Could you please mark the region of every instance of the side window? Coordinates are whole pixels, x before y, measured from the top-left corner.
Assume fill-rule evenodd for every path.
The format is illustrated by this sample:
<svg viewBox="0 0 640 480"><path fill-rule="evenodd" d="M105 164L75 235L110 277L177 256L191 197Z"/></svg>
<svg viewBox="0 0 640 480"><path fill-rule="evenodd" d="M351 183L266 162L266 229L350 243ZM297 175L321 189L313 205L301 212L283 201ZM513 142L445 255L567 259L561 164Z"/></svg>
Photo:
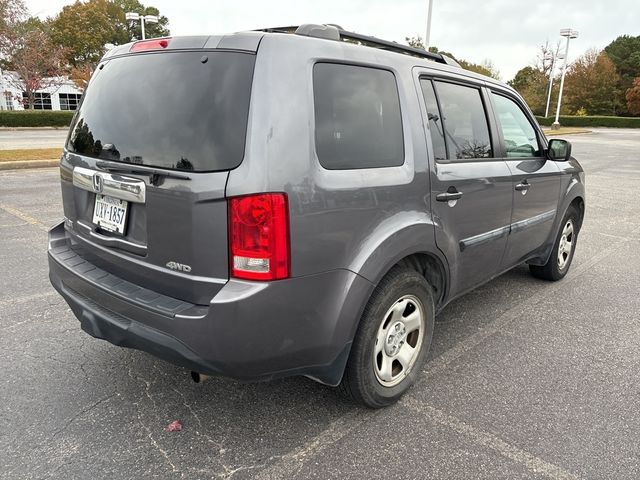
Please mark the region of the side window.
<svg viewBox="0 0 640 480"><path fill-rule="evenodd" d="M435 81L436 89L442 113L446 141L448 146L450 159L489 158L493 157L491 142L486 115L480 91L478 88L443 82Z"/></svg>
<svg viewBox="0 0 640 480"><path fill-rule="evenodd" d="M518 158L525 157L536 157L541 156L541 152L538 142L536 132L534 128L522 110L515 102L508 98L492 92L492 95L496 109L504 139L506 152L506 156Z"/></svg>
<svg viewBox="0 0 640 480"><path fill-rule="evenodd" d="M321 165L328 169L353 169L398 166L404 164L404 146L398 90L394 74L385 70L350 65L327 63L317 63L314 67L313 76L316 150Z"/></svg>
<svg viewBox="0 0 640 480"><path fill-rule="evenodd" d="M424 96L427 109L428 122L430 134L434 151L435 160L445 160L447 157L444 133L443 124L437 102L433 85L431 81L426 79L422 79L420 80L422 91Z"/></svg>

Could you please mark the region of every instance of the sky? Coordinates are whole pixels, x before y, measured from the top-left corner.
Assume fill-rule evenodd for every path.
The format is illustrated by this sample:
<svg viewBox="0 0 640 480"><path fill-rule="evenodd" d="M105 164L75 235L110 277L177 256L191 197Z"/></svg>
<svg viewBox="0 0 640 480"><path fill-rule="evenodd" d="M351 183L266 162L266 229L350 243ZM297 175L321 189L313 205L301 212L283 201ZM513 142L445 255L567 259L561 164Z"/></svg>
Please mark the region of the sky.
<svg viewBox="0 0 640 480"><path fill-rule="evenodd" d="M540 45L548 41L557 42L560 28L572 28L579 31L580 37L570 43L569 62L590 48L603 48L621 34L640 35L640 0L433 0L432 32L430 44L473 63L480 63L487 59L491 60L500 72L503 81L510 80L519 69L534 62ZM335 23L347 30L404 43L407 36L425 36L428 0L270 0L142 0L143 4L156 6L170 21L169 27L172 35L218 34L259 28L307 23ZM69 0L25 0L30 13L43 18L56 15L64 5L74 3Z"/></svg>

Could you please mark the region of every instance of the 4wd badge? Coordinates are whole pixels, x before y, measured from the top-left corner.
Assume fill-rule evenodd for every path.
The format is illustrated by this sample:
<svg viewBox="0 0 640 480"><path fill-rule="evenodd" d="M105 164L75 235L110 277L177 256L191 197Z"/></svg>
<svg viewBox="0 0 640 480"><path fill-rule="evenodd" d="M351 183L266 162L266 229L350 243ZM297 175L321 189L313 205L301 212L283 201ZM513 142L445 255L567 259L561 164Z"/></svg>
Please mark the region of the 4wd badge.
<svg viewBox="0 0 640 480"><path fill-rule="evenodd" d="M172 261L171 261L166 264L166 267L170 268L170 269L187 273L191 273L191 266Z"/></svg>

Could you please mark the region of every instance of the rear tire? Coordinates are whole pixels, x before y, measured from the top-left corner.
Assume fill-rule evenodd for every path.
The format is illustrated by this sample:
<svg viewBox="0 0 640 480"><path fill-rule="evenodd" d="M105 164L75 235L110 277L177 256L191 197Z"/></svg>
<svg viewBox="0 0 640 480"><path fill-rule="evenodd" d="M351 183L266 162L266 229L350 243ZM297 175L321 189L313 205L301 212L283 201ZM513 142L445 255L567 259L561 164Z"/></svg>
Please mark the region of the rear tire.
<svg viewBox="0 0 640 480"><path fill-rule="evenodd" d="M342 392L355 401L371 408L380 408L394 403L408 390L419 374L429 351L434 327L434 303L432 290L425 278L413 269L396 266L379 283L372 294L363 313L352 347L340 388Z"/></svg>
<svg viewBox="0 0 640 480"><path fill-rule="evenodd" d="M557 281L563 278L568 273L576 248L580 223L580 217L578 212L574 207L570 207L565 214L558 230L554 243L554 247L546 264L542 266L529 265L530 271L532 275L538 278L550 281Z"/></svg>

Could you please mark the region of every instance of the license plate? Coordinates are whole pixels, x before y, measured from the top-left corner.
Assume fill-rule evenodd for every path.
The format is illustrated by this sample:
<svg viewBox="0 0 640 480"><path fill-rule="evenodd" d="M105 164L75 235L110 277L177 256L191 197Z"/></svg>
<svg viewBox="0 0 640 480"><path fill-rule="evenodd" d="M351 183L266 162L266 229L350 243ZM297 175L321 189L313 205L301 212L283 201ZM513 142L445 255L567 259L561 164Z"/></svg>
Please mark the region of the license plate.
<svg viewBox="0 0 640 480"><path fill-rule="evenodd" d="M127 201L100 194L96 195L93 217L93 223L104 230L124 235L128 204Z"/></svg>

